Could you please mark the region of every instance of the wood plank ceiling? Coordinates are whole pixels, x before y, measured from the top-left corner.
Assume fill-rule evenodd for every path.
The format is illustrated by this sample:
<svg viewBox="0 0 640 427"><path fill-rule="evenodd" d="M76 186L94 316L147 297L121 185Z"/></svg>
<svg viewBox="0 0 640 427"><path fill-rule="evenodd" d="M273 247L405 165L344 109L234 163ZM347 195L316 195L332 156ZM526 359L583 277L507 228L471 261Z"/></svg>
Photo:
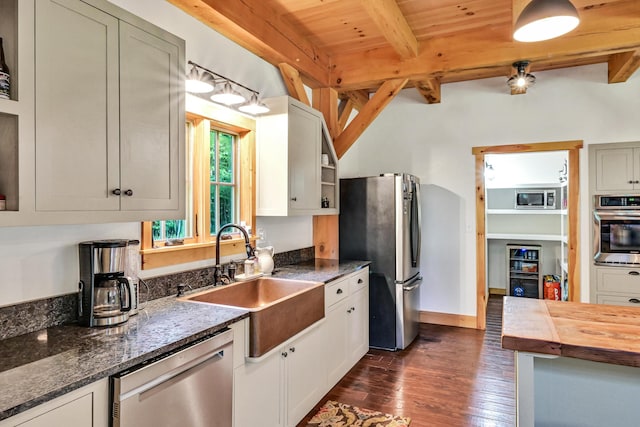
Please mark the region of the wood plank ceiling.
<svg viewBox="0 0 640 427"><path fill-rule="evenodd" d="M609 68L609 83L625 82L640 66L640 0L570 0L578 10L581 21L577 29L557 39L533 43L516 42L512 39L513 23L529 0L167 0L280 69L291 95L308 102L302 88L302 82L315 90L334 89L341 102L339 112L323 111L335 139L336 149L342 155L362 132L351 128L348 137L340 135L349 112L354 108L363 113L364 106L376 97L370 95L382 88L389 92L379 93L377 105L369 105L369 112L357 127L363 131L393 96L405 87L415 87L428 103L440 103L440 84L499 76L507 77L513 73L512 64L520 60L530 60L529 72L606 62Z"/></svg>

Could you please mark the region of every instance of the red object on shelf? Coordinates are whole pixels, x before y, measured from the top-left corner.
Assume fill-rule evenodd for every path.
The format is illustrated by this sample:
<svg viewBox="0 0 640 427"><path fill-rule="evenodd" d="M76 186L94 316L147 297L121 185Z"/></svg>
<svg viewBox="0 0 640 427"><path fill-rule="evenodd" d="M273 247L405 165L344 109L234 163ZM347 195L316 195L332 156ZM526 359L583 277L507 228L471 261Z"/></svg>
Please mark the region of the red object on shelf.
<svg viewBox="0 0 640 427"><path fill-rule="evenodd" d="M554 300L561 301L561 288L559 280L555 277L551 276L545 276L544 281L543 291L543 295L544 299Z"/></svg>

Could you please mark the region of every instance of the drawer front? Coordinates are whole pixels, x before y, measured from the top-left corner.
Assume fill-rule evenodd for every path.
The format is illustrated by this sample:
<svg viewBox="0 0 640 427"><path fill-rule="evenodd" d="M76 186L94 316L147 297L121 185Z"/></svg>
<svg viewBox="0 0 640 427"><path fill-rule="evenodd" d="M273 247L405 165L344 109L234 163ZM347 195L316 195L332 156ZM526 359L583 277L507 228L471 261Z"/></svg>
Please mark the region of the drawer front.
<svg viewBox="0 0 640 427"><path fill-rule="evenodd" d="M331 282L325 286L325 303L327 308L340 301L347 297L349 293L349 279L347 278Z"/></svg>
<svg viewBox="0 0 640 427"><path fill-rule="evenodd" d="M369 271L368 267L361 270L349 277L350 287L350 293L352 294L365 287L368 286L369 280Z"/></svg>
<svg viewBox="0 0 640 427"><path fill-rule="evenodd" d="M612 267L613 268L597 268L596 271L597 292L612 293L623 293L640 294L640 269L632 269Z"/></svg>
<svg viewBox="0 0 640 427"><path fill-rule="evenodd" d="M596 299L597 304L604 304L625 306L640 307L640 294L636 295L631 295L625 296L619 295L597 294Z"/></svg>

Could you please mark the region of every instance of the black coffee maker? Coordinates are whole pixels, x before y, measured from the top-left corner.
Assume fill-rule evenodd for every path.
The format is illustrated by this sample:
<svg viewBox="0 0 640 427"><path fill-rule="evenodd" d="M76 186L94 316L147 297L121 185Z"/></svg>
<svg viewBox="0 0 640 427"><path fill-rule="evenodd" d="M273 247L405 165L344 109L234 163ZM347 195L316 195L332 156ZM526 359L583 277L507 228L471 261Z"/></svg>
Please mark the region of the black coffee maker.
<svg viewBox="0 0 640 427"><path fill-rule="evenodd" d="M80 272L79 293L79 323L86 326L112 326L127 322L131 309L132 283L125 275L125 271L127 255L127 240L100 240L79 243L79 268Z"/></svg>

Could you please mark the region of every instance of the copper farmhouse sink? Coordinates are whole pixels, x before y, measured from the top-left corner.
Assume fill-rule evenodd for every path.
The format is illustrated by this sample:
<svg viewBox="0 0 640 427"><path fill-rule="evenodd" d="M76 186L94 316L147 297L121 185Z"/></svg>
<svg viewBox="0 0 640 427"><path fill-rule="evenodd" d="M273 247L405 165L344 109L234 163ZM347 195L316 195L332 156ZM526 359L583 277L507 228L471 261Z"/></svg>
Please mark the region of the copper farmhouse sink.
<svg viewBox="0 0 640 427"><path fill-rule="evenodd" d="M258 278L249 281L239 282L218 287L181 298L186 301L220 305L246 309L250 311L249 342L249 357L259 357L302 330L324 317L324 287L322 282L317 282L269 278Z"/></svg>

